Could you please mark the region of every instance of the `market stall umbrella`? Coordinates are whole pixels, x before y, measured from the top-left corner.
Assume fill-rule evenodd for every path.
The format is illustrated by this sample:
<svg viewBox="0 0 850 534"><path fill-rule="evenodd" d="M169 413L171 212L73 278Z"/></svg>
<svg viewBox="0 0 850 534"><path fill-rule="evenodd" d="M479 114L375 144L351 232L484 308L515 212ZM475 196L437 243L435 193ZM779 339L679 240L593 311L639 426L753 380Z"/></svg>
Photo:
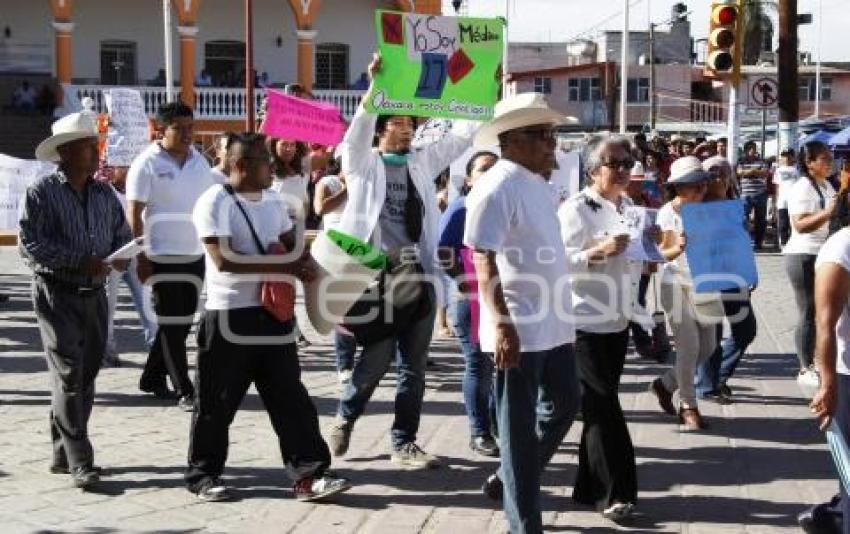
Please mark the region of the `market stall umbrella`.
<svg viewBox="0 0 850 534"><path fill-rule="evenodd" d="M808 135L801 139L800 144L805 144L810 142L817 141L824 143L829 143L832 138L835 135L824 130L820 130L816 132Z"/></svg>
<svg viewBox="0 0 850 534"><path fill-rule="evenodd" d="M843 147L850 146L850 126L833 135L829 141L828 144L834 147Z"/></svg>

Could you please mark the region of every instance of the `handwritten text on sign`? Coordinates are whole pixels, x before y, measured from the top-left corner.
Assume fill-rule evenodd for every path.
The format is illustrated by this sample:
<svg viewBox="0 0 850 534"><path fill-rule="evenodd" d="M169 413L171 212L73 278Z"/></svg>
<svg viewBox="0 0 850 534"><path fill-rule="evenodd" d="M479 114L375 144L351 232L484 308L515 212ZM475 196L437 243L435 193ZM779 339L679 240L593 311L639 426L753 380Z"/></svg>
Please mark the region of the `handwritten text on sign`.
<svg viewBox="0 0 850 534"><path fill-rule="evenodd" d="M369 111L386 114L404 114L418 116L486 120L492 115L499 88L498 72L502 61L503 45L503 21L496 19L461 17L446 17L378 10L376 14L377 35L383 66L375 78L374 91L367 104Z"/></svg>
<svg viewBox="0 0 850 534"><path fill-rule="evenodd" d="M135 157L149 145L148 122L141 94L136 90L124 88L114 88L105 93L109 119L106 156L108 164L114 166L129 166Z"/></svg>
<svg viewBox="0 0 850 534"><path fill-rule="evenodd" d="M309 101L275 91L268 90L267 94L266 115L261 130L264 134L284 139L301 141L331 146L336 145L342 140L346 125L341 121L338 109L330 105L322 103Z"/></svg>
<svg viewBox="0 0 850 534"><path fill-rule="evenodd" d="M682 219L687 241L685 252L697 294L757 285L758 277L750 237L744 226L744 214L743 205L740 200L730 200L704 203L687 203L682 206Z"/></svg>

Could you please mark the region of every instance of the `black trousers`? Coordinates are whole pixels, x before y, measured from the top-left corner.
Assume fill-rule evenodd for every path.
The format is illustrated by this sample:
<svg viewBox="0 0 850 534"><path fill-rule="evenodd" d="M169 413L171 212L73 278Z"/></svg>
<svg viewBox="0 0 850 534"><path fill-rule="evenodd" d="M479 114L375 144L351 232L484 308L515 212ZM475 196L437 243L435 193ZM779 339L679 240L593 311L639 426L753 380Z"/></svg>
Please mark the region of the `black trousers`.
<svg viewBox="0 0 850 534"><path fill-rule="evenodd" d="M151 391L164 388L166 384L166 375L170 378L173 387L179 396L194 395L194 389L188 371L186 340L192 325L192 321L197 310L204 277L205 266L203 258L188 257L182 262L177 261L181 258L174 256L167 261L158 261L152 260L154 277L152 287L154 309L158 325L158 330L140 380L140 390Z"/></svg>
<svg viewBox="0 0 850 534"><path fill-rule="evenodd" d="M73 468L93 465L94 454L87 430L95 395L95 380L99 370L105 347L107 312L106 296L102 289L83 296L60 289L40 278L35 278L32 289L34 308L46 356L51 386L50 430L53 448L53 465Z"/></svg>
<svg viewBox="0 0 850 534"><path fill-rule="evenodd" d="M292 322L279 323L262 308L245 308L225 311L209 310L204 312L198 332L198 370L196 374L197 402L191 425L188 467L184 478L190 490L197 492L205 481L219 477L223 472L229 445L229 427L250 385L255 384L278 438L280 451L289 476L296 481L307 476L320 476L331 463L330 451L320 432L317 411L300 379L300 367L292 330Z"/></svg>
<svg viewBox="0 0 850 534"><path fill-rule="evenodd" d="M648 333L636 322L630 322L629 327L633 339L636 345L644 346L651 345L653 342L652 336ZM641 275L639 282L637 300L640 305L645 308L646 304L646 296L649 285L651 274L645 273Z"/></svg>
<svg viewBox="0 0 850 534"><path fill-rule="evenodd" d="M624 365L628 339L628 329L616 333L598 334L578 331L575 346L577 363L582 391L583 429L579 451L579 463L573 497L578 502L604 509L616 502L635 503L637 498L637 480L634 450L618 396L618 387Z"/></svg>

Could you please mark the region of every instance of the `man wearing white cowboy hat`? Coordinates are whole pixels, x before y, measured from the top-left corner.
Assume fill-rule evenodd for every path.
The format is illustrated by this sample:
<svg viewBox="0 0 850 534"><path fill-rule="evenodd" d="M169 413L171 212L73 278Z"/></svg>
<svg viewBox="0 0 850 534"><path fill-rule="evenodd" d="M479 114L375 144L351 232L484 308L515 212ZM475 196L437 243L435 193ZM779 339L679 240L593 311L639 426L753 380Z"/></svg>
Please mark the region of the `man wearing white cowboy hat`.
<svg viewBox="0 0 850 534"><path fill-rule="evenodd" d="M480 146L500 145L502 157L486 174L467 199L467 221L463 243L473 248L481 301L480 340L484 352L493 354L498 371L496 381L497 413L501 454L501 470L487 479L482 490L493 499L504 498L504 509L512 532L542 532L540 481L542 470L554 454L572 424L579 405L579 389L572 343L575 339L567 258L561 239L555 201L545 178L554 166L555 126L567 119L550 108L541 94L526 93L506 98L497 104L494 119L480 130L474 142Z"/></svg>
<svg viewBox="0 0 850 534"><path fill-rule="evenodd" d="M104 353L107 328L107 306L104 284L111 268L126 269L127 260L116 260L109 264L104 259L131 240L131 233L120 203L107 184L95 181L93 175L98 166L97 132L91 117L83 113L73 113L53 123L52 135L36 148L38 160L58 162L58 171L39 179L28 188L20 220L20 249L34 270L33 293L34 305L51 377L51 433L53 444L53 461L49 471L56 473L70 473L76 487L86 488L99 480L99 471L93 464L93 450L86 431L94 399L94 383Z"/></svg>

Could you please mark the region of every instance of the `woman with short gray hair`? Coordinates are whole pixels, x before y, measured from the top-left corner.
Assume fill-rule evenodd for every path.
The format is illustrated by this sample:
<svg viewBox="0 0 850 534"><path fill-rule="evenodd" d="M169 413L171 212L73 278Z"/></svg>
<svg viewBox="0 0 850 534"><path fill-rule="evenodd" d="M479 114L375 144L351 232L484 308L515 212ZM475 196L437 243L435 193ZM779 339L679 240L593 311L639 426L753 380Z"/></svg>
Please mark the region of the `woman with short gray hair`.
<svg viewBox="0 0 850 534"><path fill-rule="evenodd" d="M588 186L561 205L558 213L563 241L573 274L571 285L577 329L575 347L576 359L582 390L583 429L579 451L579 463L573 498L578 502L595 506L607 518L618 521L631 515L638 494L634 450L618 396L618 389L627 351L632 301L632 268L624 253L629 241L623 212L632 203L624 192L629 183L629 175L634 162L622 137L592 138L585 151L585 160L588 170Z"/></svg>

